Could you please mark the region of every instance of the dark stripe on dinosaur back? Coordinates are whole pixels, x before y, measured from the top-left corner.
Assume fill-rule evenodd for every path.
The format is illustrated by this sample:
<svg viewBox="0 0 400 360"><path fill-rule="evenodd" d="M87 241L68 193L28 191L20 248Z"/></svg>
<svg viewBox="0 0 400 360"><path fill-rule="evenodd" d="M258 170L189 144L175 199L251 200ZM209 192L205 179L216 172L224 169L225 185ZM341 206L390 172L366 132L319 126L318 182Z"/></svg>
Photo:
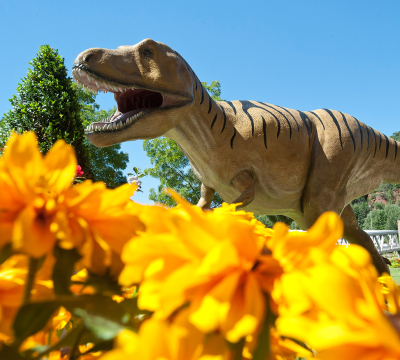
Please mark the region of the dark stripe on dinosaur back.
<svg viewBox="0 0 400 360"><path fill-rule="evenodd" d="M216 114L213 120L211 125L211 129L212 129L214 125L217 118L217 114Z"/></svg>
<svg viewBox="0 0 400 360"><path fill-rule="evenodd" d="M373 130L370 126L369 129L371 130L374 137L375 143L375 149L373 157L375 157L375 156L377 149L376 134L375 136L374 128Z"/></svg>
<svg viewBox="0 0 400 360"><path fill-rule="evenodd" d="M193 71L189 65L186 61L186 60L182 58L189 72L192 71L193 74ZM175 50L175 52L179 57L179 55Z"/></svg>
<svg viewBox="0 0 400 360"><path fill-rule="evenodd" d="M233 142L236 135L236 128L234 128L234 133L231 139L231 147L233 150Z"/></svg>
<svg viewBox="0 0 400 360"><path fill-rule="evenodd" d="M395 155L394 160L396 160L397 154L397 141L395 141Z"/></svg>
<svg viewBox="0 0 400 360"><path fill-rule="evenodd" d="M226 115L225 110L221 104L220 107L223 113L224 117L224 123L222 128L221 133L224 131L226 124Z"/></svg>
<svg viewBox="0 0 400 360"><path fill-rule="evenodd" d="M310 120L304 112L297 110L302 120L306 127L309 137L309 147L310 145L311 138L312 124ZM307 123L307 119L310 123L310 125L308 124Z"/></svg>
<svg viewBox="0 0 400 360"><path fill-rule="evenodd" d="M201 95L202 95L200 104L202 104L204 100L204 88L202 84L200 84L201 86Z"/></svg>
<svg viewBox="0 0 400 360"><path fill-rule="evenodd" d="M290 132L290 139L292 135L292 130L291 125L289 121L283 113L271 106L270 105L263 102L259 102L259 103L272 109L278 112L287 122L289 126Z"/></svg>
<svg viewBox="0 0 400 360"><path fill-rule="evenodd" d="M312 132L312 126L313 124L309 117L304 112L297 110L299 113L303 113L305 117L306 120L308 120L310 129Z"/></svg>
<svg viewBox="0 0 400 360"><path fill-rule="evenodd" d="M350 135L353 142L354 148L354 153L356 150L356 143L352 132L344 115L342 112L339 112L342 116L344 122L348 130Z"/></svg>
<svg viewBox="0 0 400 360"><path fill-rule="evenodd" d="M327 112L331 117L338 130L339 136L341 147L343 149L342 139L341 134L341 130L339 124L337 120L333 114L329 109L321 109Z"/></svg>
<svg viewBox="0 0 400 360"><path fill-rule="evenodd" d="M212 105L212 101L210 96L208 92L209 104L208 115L211 111Z"/></svg>
<svg viewBox="0 0 400 360"><path fill-rule="evenodd" d="M365 127L367 131L368 140L367 151L369 149L370 139L369 131L368 127L364 124L364 128Z"/></svg>
<svg viewBox="0 0 400 360"><path fill-rule="evenodd" d="M299 132L299 129L300 131L299 126L297 120L295 118L292 113L287 110L286 108L276 105L273 105L280 108L287 112L293 119L295 122L297 126Z"/></svg>
<svg viewBox="0 0 400 360"><path fill-rule="evenodd" d="M235 115L236 115L236 109L232 102L230 101L226 101L227 104L231 106L233 110Z"/></svg>
<svg viewBox="0 0 400 360"><path fill-rule="evenodd" d="M382 141L381 133L379 133L380 140L379 147L379 151L381 149L381 145Z"/></svg>
<svg viewBox="0 0 400 360"><path fill-rule="evenodd" d="M325 129L325 127L321 119L315 112L311 111L309 112L311 113L318 118L318 119L321 123L323 127L324 131Z"/></svg>
<svg viewBox="0 0 400 360"><path fill-rule="evenodd" d="M275 119L277 123L278 129L277 133L277 137L279 137L281 126L279 119L271 112L268 110L262 107L256 105L249 101L240 101L242 105L242 108L244 112L248 117L250 120L252 127L252 134L254 137L254 121L252 117L249 113L248 110L252 108L257 108L267 112L272 115Z"/></svg>
<svg viewBox="0 0 400 360"><path fill-rule="evenodd" d="M240 102L242 105L242 109L245 114L246 114L249 119L251 124L252 134L254 137L254 121L252 117L248 112L248 109L253 108L258 108L262 109L262 108L255 105L249 101L240 101Z"/></svg>
<svg viewBox="0 0 400 360"><path fill-rule="evenodd" d="M263 125L263 129L264 141L265 148L267 149L267 145L266 130L266 125L267 127L265 119L264 120L263 116L261 116Z"/></svg>
<svg viewBox="0 0 400 360"><path fill-rule="evenodd" d="M386 141L386 153L385 160L388 156L389 146L389 140L387 136L386 135L382 135L385 137Z"/></svg>
<svg viewBox="0 0 400 360"><path fill-rule="evenodd" d="M201 83L196 74L193 72L194 77L195 79L195 83L196 87L195 90L197 90L198 86L199 83L201 86Z"/></svg>
<svg viewBox="0 0 400 360"><path fill-rule="evenodd" d="M355 118L355 122L356 121L359 128L361 140L361 151L363 147L363 133L359 120L357 118L353 117L354 120Z"/></svg>

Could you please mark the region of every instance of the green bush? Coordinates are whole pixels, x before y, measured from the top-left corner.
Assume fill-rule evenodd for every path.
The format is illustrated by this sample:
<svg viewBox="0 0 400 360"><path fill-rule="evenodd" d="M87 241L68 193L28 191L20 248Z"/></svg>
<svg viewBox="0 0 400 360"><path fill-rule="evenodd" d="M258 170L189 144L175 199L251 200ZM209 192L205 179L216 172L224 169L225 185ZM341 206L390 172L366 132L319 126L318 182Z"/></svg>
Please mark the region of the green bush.
<svg viewBox="0 0 400 360"><path fill-rule="evenodd" d="M0 135L1 147L8 136L11 129L21 133L28 131L34 131L38 139L40 151L45 154L58 139L63 139L74 147L79 164L87 177L89 172L86 162L84 129L80 119L81 106L79 103L76 91L72 87L72 80L68 78L63 59L56 50L47 45L40 47L36 57L29 63L31 67L27 75L17 87L18 94L13 96L10 100L12 108L1 121L4 134Z"/></svg>

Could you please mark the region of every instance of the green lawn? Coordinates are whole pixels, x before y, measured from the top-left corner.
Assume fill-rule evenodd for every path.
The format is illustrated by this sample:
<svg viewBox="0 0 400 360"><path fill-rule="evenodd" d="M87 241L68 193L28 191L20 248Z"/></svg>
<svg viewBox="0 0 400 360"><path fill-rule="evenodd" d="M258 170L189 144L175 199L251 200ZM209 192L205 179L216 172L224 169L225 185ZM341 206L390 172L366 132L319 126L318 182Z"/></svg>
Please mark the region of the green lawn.
<svg viewBox="0 0 400 360"><path fill-rule="evenodd" d="M400 268L390 268L391 275L392 277L399 286L400 284Z"/></svg>

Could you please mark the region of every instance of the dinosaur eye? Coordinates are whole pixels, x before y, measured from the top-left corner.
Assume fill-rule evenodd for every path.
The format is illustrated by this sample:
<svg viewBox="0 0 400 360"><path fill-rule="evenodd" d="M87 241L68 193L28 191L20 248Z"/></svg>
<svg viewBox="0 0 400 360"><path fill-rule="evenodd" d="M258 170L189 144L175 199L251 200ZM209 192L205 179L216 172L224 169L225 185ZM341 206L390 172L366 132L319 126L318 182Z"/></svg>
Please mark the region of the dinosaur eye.
<svg viewBox="0 0 400 360"><path fill-rule="evenodd" d="M151 57L152 53L153 52L149 49L144 49L143 52L143 56L147 59L149 59Z"/></svg>

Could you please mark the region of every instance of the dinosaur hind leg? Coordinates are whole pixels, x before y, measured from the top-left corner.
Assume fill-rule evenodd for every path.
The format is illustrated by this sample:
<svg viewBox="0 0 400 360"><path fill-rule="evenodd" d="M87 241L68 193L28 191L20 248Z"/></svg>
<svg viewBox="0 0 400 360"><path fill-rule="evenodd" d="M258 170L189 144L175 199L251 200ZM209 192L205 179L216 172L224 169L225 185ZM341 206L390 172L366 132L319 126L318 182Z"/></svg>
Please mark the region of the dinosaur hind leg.
<svg viewBox="0 0 400 360"><path fill-rule="evenodd" d="M382 274L383 272L390 273L389 269L382 256L380 255L373 242L366 232L363 231L358 225L356 218L352 209L350 205L347 205L344 209L341 215L344 225L344 238L351 243L359 245L365 248L370 254L372 258L374 264L379 273Z"/></svg>
<svg viewBox="0 0 400 360"><path fill-rule="evenodd" d="M386 264L374 245L370 237L359 227L353 211L350 205L345 206L344 197L325 189L322 193L324 195L319 197L313 191L309 191L306 195L303 204L304 217L306 228L310 228L321 214L326 211L334 211L340 215L344 224L344 238L352 244L356 244L362 246L370 253L374 265L380 274L384 272L391 274Z"/></svg>

